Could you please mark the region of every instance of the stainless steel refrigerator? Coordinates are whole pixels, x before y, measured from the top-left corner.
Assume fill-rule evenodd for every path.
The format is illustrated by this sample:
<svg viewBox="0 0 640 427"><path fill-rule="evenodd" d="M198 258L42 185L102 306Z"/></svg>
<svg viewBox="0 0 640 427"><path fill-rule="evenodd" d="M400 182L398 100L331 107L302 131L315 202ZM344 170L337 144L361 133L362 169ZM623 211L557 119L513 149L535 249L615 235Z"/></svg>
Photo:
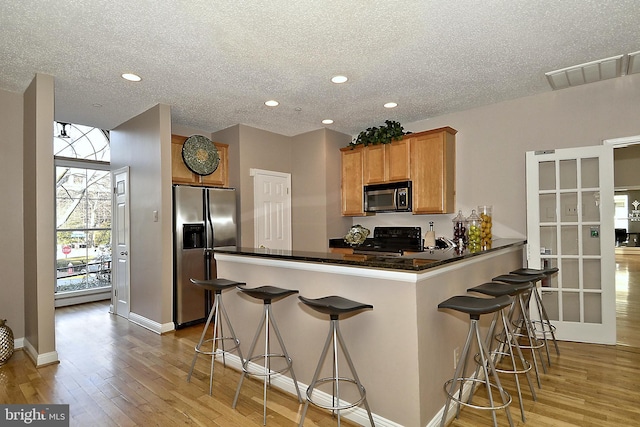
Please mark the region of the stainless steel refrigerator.
<svg viewBox="0 0 640 427"><path fill-rule="evenodd" d="M213 252L214 247L237 246L236 199L236 189L208 188L180 185L173 185L174 237L174 270L173 319L177 329L202 322L206 319L212 300L210 293L191 283L190 279L209 279L217 277Z"/></svg>

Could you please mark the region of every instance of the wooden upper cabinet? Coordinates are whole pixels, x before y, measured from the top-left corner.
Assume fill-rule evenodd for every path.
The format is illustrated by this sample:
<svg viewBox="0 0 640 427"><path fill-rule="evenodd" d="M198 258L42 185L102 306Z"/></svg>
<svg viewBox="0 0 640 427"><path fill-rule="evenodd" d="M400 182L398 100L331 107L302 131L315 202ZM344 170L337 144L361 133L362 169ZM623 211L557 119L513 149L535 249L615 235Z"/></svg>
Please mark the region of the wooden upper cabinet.
<svg viewBox="0 0 640 427"><path fill-rule="evenodd" d="M386 144L387 156L386 161L387 181L405 181L410 179L410 145L407 139L401 139L403 140L394 141L389 144Z"/></svg>
<svg viewBox="0 0 640 427"><path fill-rule="evenodd" d="M172 135L171 145L172 159L172 182L175 184L185 184L205 186L229 187L228 174L228 145L216 142L213 142L217 149L220 157L220 162L217 169L210 175L201 176L192 172L185 164L182 157L182 146L187 137L175 135Z"/></svg>
<svg viewBox="0 0 640 427"><path fill-rule="evenodd" d="M413 214L453 213L455 209L455 138L456 130L448 127L409 135L404 138L409 140L410 148L410 158L412 186L413 206Z"/></svg>
<svg viewBox="0 0 640 427"><path fill-rule="evenodd" d="M363 147L352 148L350 147L341 148L341 166L342 170L341 183L342 215L347 216L365 216L363 201L364 151Z"/></svg>
<svg viewBox="0 0 640 427"><path fill-rule="evenodd" d="M363 148L364 164L364 184L374 184L386 182L386 144L380 144L378 145L370 145Z"/></svg>
<svg viewBox="0 0 640 427"><path fill-rule="evenodd" d="M403 139L386 144L370 145L364 148L364 166L365 176L364 181L365 185L399 181L405 181L410 179L410 166L409 145L407 140Z"/></svg>

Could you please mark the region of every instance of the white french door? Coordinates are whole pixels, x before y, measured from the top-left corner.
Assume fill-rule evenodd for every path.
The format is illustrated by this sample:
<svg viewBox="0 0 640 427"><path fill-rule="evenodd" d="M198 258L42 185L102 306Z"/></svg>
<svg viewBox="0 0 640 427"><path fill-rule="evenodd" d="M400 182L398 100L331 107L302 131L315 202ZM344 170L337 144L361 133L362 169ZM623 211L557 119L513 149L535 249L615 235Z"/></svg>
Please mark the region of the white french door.
<svg viewBox="0 0 640 427"><path fill-rule="evenodd" d="M281 250L291 250L292 246L291 225L291 174L255 169L251 169L250 174L254 179L254 246Z"/></svg>
<svg viewBox="0 0 640 427"><path fill-rule="evenodd" d="M612 146L597 146L526 153L528 264L531 268L550 267L559 267L559 273L539 287L548 315L557 329L556 336L561 340L608 344L616 343L614 228L613 151Z"/></svg>

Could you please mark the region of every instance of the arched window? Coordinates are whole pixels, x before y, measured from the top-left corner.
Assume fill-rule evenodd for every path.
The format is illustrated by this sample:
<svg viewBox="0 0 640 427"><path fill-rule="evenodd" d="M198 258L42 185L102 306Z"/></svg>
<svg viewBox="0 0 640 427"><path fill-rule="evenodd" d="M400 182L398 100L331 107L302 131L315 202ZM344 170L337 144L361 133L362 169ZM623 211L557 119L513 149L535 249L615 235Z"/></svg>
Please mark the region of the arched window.
<svg viewBox="0 0 640 427"><path fill-rule="evenodd" d="M54 127L54 156L75 159L79 159L106 162L110 162L109 132L96 128L80 125L55 122Z"/></svg>

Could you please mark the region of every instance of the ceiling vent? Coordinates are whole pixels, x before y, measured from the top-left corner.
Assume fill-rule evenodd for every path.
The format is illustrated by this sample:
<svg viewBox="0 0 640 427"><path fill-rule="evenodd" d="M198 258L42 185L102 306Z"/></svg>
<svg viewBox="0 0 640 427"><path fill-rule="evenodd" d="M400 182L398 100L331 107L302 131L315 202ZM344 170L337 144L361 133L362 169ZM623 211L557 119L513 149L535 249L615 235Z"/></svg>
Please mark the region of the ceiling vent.
<svg viewBox="0 0 640 427"><path fill-rule="evenodd" d="M545 73L551 87L555 90L566 88L622 76L622 60L625 55L616 56L583 64L565 68L551 72Z"/></svg>

